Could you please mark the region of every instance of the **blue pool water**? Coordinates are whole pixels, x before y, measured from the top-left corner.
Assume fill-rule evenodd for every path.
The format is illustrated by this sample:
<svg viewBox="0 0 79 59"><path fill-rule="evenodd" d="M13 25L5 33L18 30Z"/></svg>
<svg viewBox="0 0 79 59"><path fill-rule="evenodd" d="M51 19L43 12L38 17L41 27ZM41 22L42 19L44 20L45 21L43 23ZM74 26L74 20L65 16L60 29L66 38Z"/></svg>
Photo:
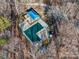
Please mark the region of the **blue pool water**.
<svg viewBox="0 0 79 59"><path fill-rule="evenodd" d="M40 16L33 8L31 8L27 11L27 15L31 17L33 21L34 20L36 20L41 17Z"/></svg>

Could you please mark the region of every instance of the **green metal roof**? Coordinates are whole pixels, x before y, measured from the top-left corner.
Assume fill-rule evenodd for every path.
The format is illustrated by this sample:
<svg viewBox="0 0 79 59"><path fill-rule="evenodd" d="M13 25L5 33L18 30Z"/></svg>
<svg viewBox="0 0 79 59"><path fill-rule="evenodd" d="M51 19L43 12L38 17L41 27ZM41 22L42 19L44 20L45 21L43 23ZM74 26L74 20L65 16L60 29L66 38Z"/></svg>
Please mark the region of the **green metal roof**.
<svg viewBox="0 0 79 59"><path fill-rule="evenodd" d="M43 27L40 23L37 23L35 24L31 27L23 32L26 34L24 35L28 36L29 39L33 42L40 41L41 40L37 35L36 33L40 31Z"/></svg>

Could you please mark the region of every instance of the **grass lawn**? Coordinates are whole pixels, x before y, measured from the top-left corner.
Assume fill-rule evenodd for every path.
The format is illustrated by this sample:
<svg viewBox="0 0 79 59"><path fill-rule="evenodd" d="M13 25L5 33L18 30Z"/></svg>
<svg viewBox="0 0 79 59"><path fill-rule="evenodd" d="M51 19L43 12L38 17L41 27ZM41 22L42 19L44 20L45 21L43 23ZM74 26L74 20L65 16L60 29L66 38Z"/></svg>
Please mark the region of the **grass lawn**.
<svg viewBox="0 0 79 59"><path fill-rule="evenodd" d="M0 39L0 45L4 45L8 43L8 40L6 39Z"/></svg>
<svg viewBox="0 0 79 59"><path fill-rule="evenodd" d="M9 27L11 24L10 20L7 19L7 18L0 16L0 31L2 31Z"/></svg>

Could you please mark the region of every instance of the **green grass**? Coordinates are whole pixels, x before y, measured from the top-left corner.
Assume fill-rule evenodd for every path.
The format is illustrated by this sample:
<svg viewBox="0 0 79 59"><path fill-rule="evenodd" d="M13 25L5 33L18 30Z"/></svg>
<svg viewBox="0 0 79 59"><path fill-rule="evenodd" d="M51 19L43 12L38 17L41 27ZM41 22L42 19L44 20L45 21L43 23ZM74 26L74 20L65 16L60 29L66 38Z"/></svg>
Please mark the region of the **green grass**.
<svg viewBox="0 0 79 59"><path fill-rule="evenodd" d="M9 27L11 24L10 20L4 17L0 16L0 31L2 31Z"/></svg>
<svg viewBox="0 0 79 59"><path fill-rule="evenodd" d="M8 43L8 40L6 39L0 39L0 45L4 45Z"/></svg>

